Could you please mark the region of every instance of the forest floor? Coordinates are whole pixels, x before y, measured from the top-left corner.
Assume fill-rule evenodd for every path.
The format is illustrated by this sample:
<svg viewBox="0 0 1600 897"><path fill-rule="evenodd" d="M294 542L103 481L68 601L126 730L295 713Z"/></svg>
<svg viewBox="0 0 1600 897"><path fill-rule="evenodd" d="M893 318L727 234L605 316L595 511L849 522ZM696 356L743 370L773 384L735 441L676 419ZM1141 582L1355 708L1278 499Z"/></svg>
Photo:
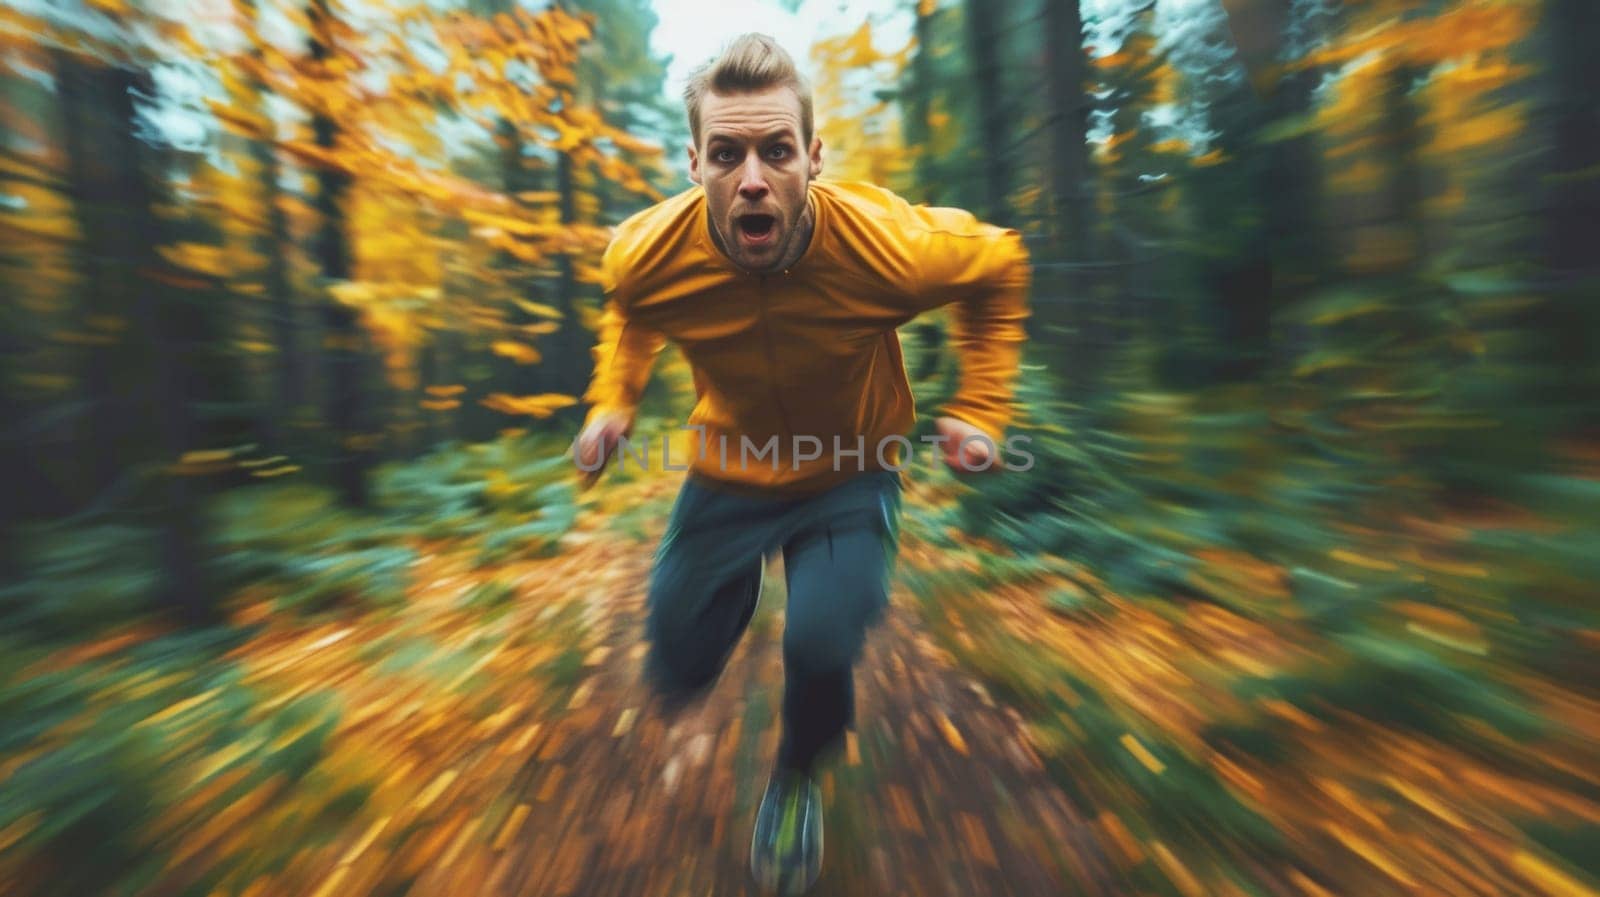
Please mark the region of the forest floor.
<svg viewBox="0 0 1600 897"><path fill-rule="evenodd" d="M774 558L761 607L723 676L705 699L671 717L657 713L640 681L642 618L650 561L678 481L660 475L602 487L548 554L488 562L461 540L415 538L402 601L308 615L280 612L269 589L246 590L230 605L239 638L209 668L118 659L164 633L132 628L41 657L21 670L28 682L84 682L71 714L42 722L29 747L0 759L0 783L70 745L113 743L114 757L24 782L45 806L93 807L69 833L48 808L0 819L0 890L23 895L117 893L206 897L485 895L694 897L756 893L747 870L750 827L776 748L781 697L782 567ZM1518 826L1551 819L1581 840L1600 816L1582 744L1524 747L1483 732L1472 751L1408 730L1334 713L1332 725L1271 697L1257 702L1282 723L1261 759L1214 746L1201 733L1240 714L1237 682L1316 659L1308 634L1291 625L1250 621L1214 604L1177 603L1154 610L1101 590L1087 571L987 589L930 590L941 572L973 570L985 547L953 552L923 541L913 528L904 537L890 615L872 632L857 671L858 729L824 779L826 860L815 895L1234 895L1287 894L1586 895L1596 893ZM1580 695L1527 682L1525 693L1581 731L1600 732L1600 707ZM115 765L117 798L57 795L59 781L103 783ZM59 846L90 840L98 861ZM1240 561L1241 590L1258 573ZM8 849L31 843L57 845L29 853Z"/></svg>
<svg viewBox="0 0 1600 897"><path fill-rule="evenodd" d="M361 635L400 642L430 635L460 643L503 640L501 650L483 655L484 684L506 703L471 727L415 721L424 707L449 703L447 680L396 691L392 675L371 665L361 637L333 640L351 628L274 626L239 651L266 674L315 678L346 691L352 704L369 708L332 738L395 772L373 801L393 809L321 851L322 862L297 864L259 893L374 894L405 885L411 894L582 895L723 895L757 893L748 871L750 828L776 749L781 692L782 560L774 557L760 609L722 677L706 698L670 717L654 712L640 681L642 618L651 557L663 512L643 540L616 534L599 514L584 518L556 556L487 569L444 550L428 555L402 619ZM857 671L859 728L822 781L826 810L824 873L813 893L843 895L1036 895L1109 893L1104 850L1077 807L1050 782L1017 714L1000 705L923 632L913 603L897 593L890 615L873 633ZM488 579L516 584L505 615L477 633L463 631L457 598ZM634 485L635 496L611 496L610 505L655 502L663 510L677 483L657 480ZM571 627L541 625L565 617Z"/></svg>

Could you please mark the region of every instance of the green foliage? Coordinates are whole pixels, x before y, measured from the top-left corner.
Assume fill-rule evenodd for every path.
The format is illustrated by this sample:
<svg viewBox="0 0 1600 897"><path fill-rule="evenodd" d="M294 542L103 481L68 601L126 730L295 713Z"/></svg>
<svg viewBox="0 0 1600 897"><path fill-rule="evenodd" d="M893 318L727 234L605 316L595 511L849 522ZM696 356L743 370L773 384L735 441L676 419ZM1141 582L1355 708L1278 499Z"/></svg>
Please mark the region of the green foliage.
<svg viewBox="0 0 1600 897"><path fill-rule="evenodd" d="M476 585L465 591L457 601L457 605L462 608L488 612L497 612L505 608L517 592L514 585L494 580L490 580Z"/></svg>
<svg viewBox="0 0 1600 897"><path fill-rule="evenodd" d="M168 865L171 845L148 842L156 821L221 775L244 771L222 796L223 805L277 776L289 787L302 780L317 762L338 715L334 706L315 691L263 713L261 695L243 683L242 671L217 656L228 635L206 636L176 636L144 642L119 655L45 675L19 676L9 669L0 679L0 754L26 758L8 779L0 800L0 830L27 817L37 822L13 849L29 852L60 893L126 893L154 880ZM173 756L206 756L230 747L230 758L199 778L176 774ZM273 863L272 849L246 859L254 865ZM21 646L6 645L6 656L21 656Z"/></svg>
<svg viewBox="0 0 1600 897"><path fill-rule="evenodd" d="M218 500L215 553L230 582L271 589L280 608L310 612L326 611L350 600L378 607L397 607L403 602L419 540L469 540L479 545L479 559L486 563L549 552L574 523L578 510L568 459L552 441L509 437L485 444L445 447L415 462L387 466L375 476L378 511L365 513L343 509L329 492L301 486L265 487L228 493Z"/></svg>
<svg viewBox="0 0 1600 897"><path fill-rule="evenodd" d="M377 488L383 506L398 519L419 529L426 538L480 538L484 561L500 560L520 553L548 552L574 522L578 510L568 445L553 438L506 436L492 442L443 448L411 464L395 465L379 474Z"/></svg>
<svg viewBox="0 0 1600 897"><path fill-rule="evenodd" d="M59 527L40 527L24 535L24 553L29 559L28 578L0 586L0 628L8 632L27 632L45 640L78 636L138 619L152 609L160 573L149 561L156 554L159 534L147 528L125 525L100 524L70 530Z"/></svg>
<svg viewBox="0 0 1600 897"><path fill-rule="evenodd" d="M1295 664L1219 682L1242 707L1289 706L1335 730L1352 717L1418 735L1541 777L1525 746L1582 739L1572 721L1551 716L1503 676L1508 668L1562 682L1590 681L1598 673L1581 633L1594 631L1595 521L1593 480L1554 471L1548 442L1532 448L1499 426L1463 428L1463 422L1520 419L1508 404L1470 405L1464 398L1483 380L1421 323L1409 329L1379 317L1432 314L1426 306L1395 312L1392 295L1363 292L1371 286L1311 297L1300 321L1317 332L1305 358L1349 357L1278 389L1222 386L1163 393L1131 377L1066 403L1063 388L1035 370L1021 384L1022 413L1012 433L1032 437L1033 470L967 478L955 504L906 511L911 530L942 552L971 552L966 535L996 541L1002 550L943 572L908 570L901 579L924 601L946 648L1028 716L1058 782L1090 805L1112 806L1137 837L1216 848L1209 856L1271 856L1288 847L1260 813L1162 731L1051 653L986 621L980 597L1003 585L1035 589L1032 598L1072 626L1132 626L1105 601L1107 593L1172 620L1188 602L1211 602L1298 642L1305 652ZM1295 725L1274 713L1221 713L1198 733L1204 744L1226 756L1274 764L1298 762ZM1156 775L1122 741L1130 735L1164 770ZM1571 835L1551 828L1543 837L1556 850L1571 848ZM1362 347L1335 349L1346 340L1372 340Z"/></svg>
<svg viewBox="0 0 1600 897"><path fill-rule="evenodd" d="M232 583L257 585L271 590L280 609L313 613L327 611L348 601L395 606L404 598L408 568L417 555L403 541L411 533L401 522L341 509L331 493L302 487L267 488L226 493L218 502L219 529L215 541L216 561Z"/></svg>

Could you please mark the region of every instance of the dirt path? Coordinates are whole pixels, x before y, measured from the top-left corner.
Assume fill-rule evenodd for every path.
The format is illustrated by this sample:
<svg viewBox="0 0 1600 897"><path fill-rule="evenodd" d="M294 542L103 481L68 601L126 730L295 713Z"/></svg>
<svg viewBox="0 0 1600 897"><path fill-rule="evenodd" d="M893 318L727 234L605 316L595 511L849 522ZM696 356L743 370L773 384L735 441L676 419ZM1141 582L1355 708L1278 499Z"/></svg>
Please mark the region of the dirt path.
<svg viewBox="0 0 1600 897"><path fill-rule="evenodd" d="M771 566L762 606L726 672L706 700L670 719L650 711L640 681L643 606L652 542L620 541L605 586L591 597L590 624L602 627L600 647L589 652L588 673L561 714L544 725L515 781L519 841L493 879L496 895L658 896L756 894L746 868L751 824L778 739L777 712L781 702L782 562ZM900 593L887 620L872 633L857 675L859 728L840 763L822 780L827 807L825 872L812 893L822 895L1042 895L1107 893L1108 866L1081 813L1051 784L1021 733L1018 716L993 702L920 634L912 602ZM576 538L611 538L601 531Z"/></svg>

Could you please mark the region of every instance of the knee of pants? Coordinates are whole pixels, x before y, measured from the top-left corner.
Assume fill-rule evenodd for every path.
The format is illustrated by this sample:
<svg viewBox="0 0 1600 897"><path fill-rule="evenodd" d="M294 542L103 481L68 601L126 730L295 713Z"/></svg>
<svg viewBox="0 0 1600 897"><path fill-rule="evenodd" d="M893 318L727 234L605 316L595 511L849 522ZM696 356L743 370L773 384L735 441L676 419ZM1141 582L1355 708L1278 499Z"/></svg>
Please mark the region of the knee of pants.
<svg viewBox="0 0 1600 897"><path fill-rule="evenodd" d="M807 672L828 673L851 667L865 639L866 629L887 604L887 578L885 574L885 551L880 530L872 527L830 528L825 537L811 539L794 548L786 559L792 563L789 575L788 617L783 640L785 660Z"/></svg>
<svg viewBox="0 0 1600 897"><path fill-rule="evenodd" d="M664 614L651 614L646 624L646 640L649 644L648 665L653 677L666 686L677 688L689 688L698 687L713 678L718 670L716 659L719 646L698 637L690 621Z"/></svg>
<svg viewBox="0 0 1600 897"><path fill-rule="evenodd" d="M792 615L787 622L783 636L783 652L786 664L814 674L837 672L850 667L863 640L862 626L852 616L848 619L817 614Z"/></svg>
<svg viewBox="0 0 1600 897"><path fill-rule="evenodd" d="M645 628L647 640L650 644L649 666L655 678L667 685L679 688L697 688L710 683L720 672L752 616L756 596L759 592L762 569L759 565L749 575L738 577L713 590L702 590L680 583L664 581L652 590Z"/></svg>

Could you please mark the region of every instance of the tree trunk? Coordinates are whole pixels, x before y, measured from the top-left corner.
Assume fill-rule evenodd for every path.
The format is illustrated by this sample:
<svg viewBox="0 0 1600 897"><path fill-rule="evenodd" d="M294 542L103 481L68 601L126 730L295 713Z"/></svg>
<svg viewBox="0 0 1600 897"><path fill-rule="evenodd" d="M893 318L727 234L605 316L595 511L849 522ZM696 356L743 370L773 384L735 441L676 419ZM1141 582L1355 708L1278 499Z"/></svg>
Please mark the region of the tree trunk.
<svg viewBox="0 0 1600 897"><path fill-rule="evenodd" d="M1569 388L1588 389L1600 375L1596 368L1596 332L1600 319L1594 312L1593 293L1600 266L1595 249L1600 237L1600 111L1594 85L1600 83L1600 55L1594 47L1594 36L1600 33L1600 5L1591 0L1546 0L1544 20L1544 55L1548 61L1550 134L1545 197L1545 229L1543 255L1553 288L1548 303L1550 311L1536 327L1543 331L1553 359L1572 380ZM1595 425L1595 417L1589 416L1586 424Z"/></svg>
<svg viewBox="0 0 1600 897"><path fill-rule="evenodd" d="M905 131L907 143L916 148L917 154L914 171L919 198L930 204L939 205L942 182L936 175L937 161L932 155L929 120L932 112L931 99L936 88L932 62L933 22L936 9L930 4L918 3L914 28L916 50L911 59L912 73L911 89L907 101L907 121Z"/></svg>
<svg viewBox="0 0 1600 897"><path fill-rule="evenodd" d="M917 195L925 202L936 205L940 202L942 181L937 175L937 161L933 155L929 122L932 110L931 101L935 88L932 62L933 20L937 9L930 3L918 2L914 27L916 49L912 59L912 80L907 103L906 141L916 149L915 175ZM919 351L917 363L911 374L913 380L920 381L933 376L939 368L942 331L936 320L924 319L909 325Z"/></svg>
<svg viewBox="0 0 1600 897"><path fill-rule="evenodd" d="M362 335L354 312L331 297L324 298L322 308L327 375L327 413L335 438L335 486L342 502L350 508L365 508L369 502L366 479L368 450L360 432L363 354ZM318 193L315 206L319 216L319 226L312 252L326 285L349 279L352 271L342 203L352 180L346 172L324 165L318 172ZM326 0L313 0L307 12L313 29L309 48L313 61L324 62L331 56L331 17ZM320 109L313 116L313 132L316 146L327 151L338 147L338 124Z"/></svg>
<svg viewBox="0 0 1600 897"><path fill-rule="evenodd" d="M1549 204L1547 257L1550 270L1565 281L1592 277L1600 272L1600 259L1595 252L1596 222L1600 222L1600 100L1596 99L1595 86L1600 83L1600 54L1595 53L1594 36L1600 33L1600 5L1590 0L1547 0L1545 19L1547 52L1553 105Z"/></svg>
<svg viewBox="0 0 1600 897"><path fill-rule="evenodd" d="M94 416L114 421L95 436L112 440L100 450L101 476L119 476L143 461L159 471L155 499L162 579L158 604L192 622L210 622L215 611L202 562L204 529L199 491L188 476L168 471L196 443L185 364L197 356L169 293L178 287L154 283L149 275L163 266L157 251L164 225L153 213L157 200L152 150L136 136L138 123L132 97L155 93L149 76L125 69L97 67L64 52L58 54L58 80L66 123L71 192L85 247L82 261L91 312L129 318L129 341L118 351L94 351L89 369L91 395L108 402L114 398L103 378L115 380L117 405L99 408Z"/></svg>
<svg viewBox="0 0 1600 897"><path fill-rule="evenodd" d="M1231 355L1218 372L1224 379L1249 380L1264 376L1272 357L1272 322L1275 310L1292 304L1305 293L1320 271L1319 254L1315 149L1307 135L1265 140L1269 128L1309 114L1317 72L1305 69L1285 75L1278 63L1292 12L1290 0L1224 0L1229 27L1258 102L1253 127L1243 145L1264 152L1263 165L1254 173L1253 196L1263 215L1261 238L1252 242L1257 248L1220 269L1217 276L1225 292L1220 339Z"/></svg>
<svg viewBox="0 0 1600 897"><path fill-rule="evenodd" d="M1050 166L1054 235L1058 249L1074 260L1086 260L1088 223L1093 207L1093 193L1086 187L1090 174L1087 140L1089 104L1085 96L1086 68L1079 0L1046 0L1046 33L1044 44L1047 78L1048 115L1052 162Z"/></svg>
<svg viewBox="0 0 1600 897"><path fill-rule="evenodd" d="M267 223L266 232L257 237L256 248L267 260L264 283L267 330L275 335L276 348L273 382L265 433L276 451L287 454L292 440L291 423L306 400L307 391L302 372L304 360L301 356L299 310L291 289L288 270L289 228L282 201L281 172L275 128L263 98L270 88L253 76L249 86L252 115L264 120L261 132L248 136L249 152L259 171L262 198ZM255 0L245 0L245 10L254 22L259 18Z"/></svg>
<svg viewBox="0 0 1600 897"><path fill-rule="evenodd" d="M103 149L118 139L114 131L127 124L132 102L113 95L117 89L111 74L64 50L55 53L57 85L63 122L69 195L80 236L80 257L74 267L81 273L87 315L125 320L132 300L134 262L130 244L136 233L127 219L131 198L122 196L118 160ZM111 345L92 348L85 359L83 383L91 412L78 449L84 474L74 505L86 504L112 487L122 473L129 446L125 438L135 422L133 380L119 374L134 363L125 339Z"/></svg>
<svg viewBox="0 0 1600 897"><path fill-rule="evenodd" d="M1006 7L1002 0L968 0L964 8L969 55L974 79L983 158L981 162L984 178L985 220L1000 225L1014 224L1010 207L1011 171L1009 146L1010 133L1007 98L1002 84L996 23L1004 19Z"/></svg>
<svg viewBox="0 0 1600 897"><path fill-rule="evenodd" d="M558 272L555 303L562 316L558 328L545 342L548 349L543 360L548 391L571 396L582 396L589 373L585 348L590 337L577 319L575 261L570 254L562 253L557 258ZM578 224L576 181L573 161L568 153L558 153L556 172L560 220L564 228ZM558 413L556 420L579 421L579 406L573 406Z"/></svg>

